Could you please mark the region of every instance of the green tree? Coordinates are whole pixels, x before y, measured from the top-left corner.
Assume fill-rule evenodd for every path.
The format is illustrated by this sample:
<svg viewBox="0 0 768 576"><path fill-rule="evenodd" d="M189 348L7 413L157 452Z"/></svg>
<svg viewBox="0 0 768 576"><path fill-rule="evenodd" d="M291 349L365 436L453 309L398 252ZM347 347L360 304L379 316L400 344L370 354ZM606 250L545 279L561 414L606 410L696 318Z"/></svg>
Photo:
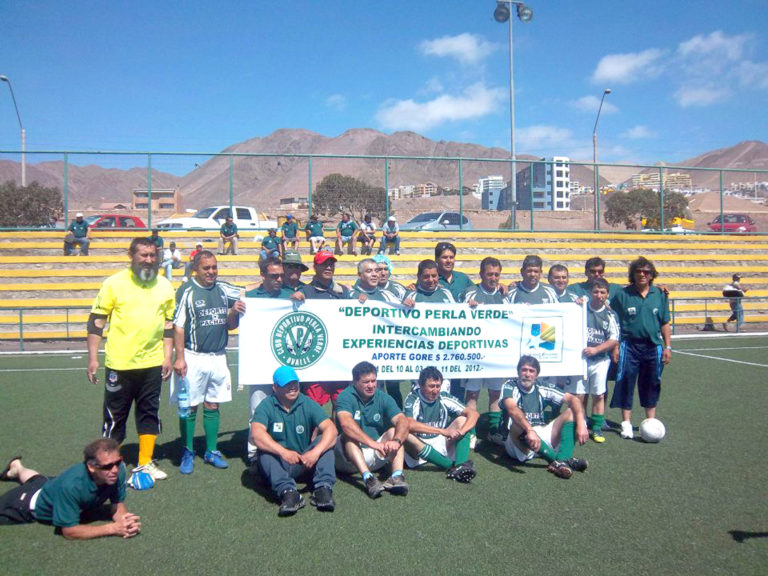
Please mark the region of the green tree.
<svg viewBox="0 0 768 576"><path fill-rule="evenodd" d="M386 191L383 187L373 186L361 180L350 176L334 173L323 178L316 186L312 200L314 212L327 217L333 216L346 211L351 213L353 217L359 221L367 213L379 219L385 218L386 202Z"/></svg>
<svg viewBox="0 0 768 576"><path fill-rule="evenodd" d="M59 218L63 212L63 205L61 192L56 188L47 188L35 181L25 187L18 186L12 181L8 181L0 185L0 227L37 227L47 225Z"/></svg>
<svg viewBox="0 0 768 576"><path fill-rule="evenodd" d="M661 205L660 194L652 189L632 189L627 192L616 192L610 195L605 203L606 208L604 213L605 221L610 225L622 224L628 229L636 229L642 225L642 219L646 219L645 226L649 228L660 228L661 222ZM664 216L665 226L668 226L672 219L678 217L684 218L689 216L687 199L682 193L671 191L664 191Z"/></svg>

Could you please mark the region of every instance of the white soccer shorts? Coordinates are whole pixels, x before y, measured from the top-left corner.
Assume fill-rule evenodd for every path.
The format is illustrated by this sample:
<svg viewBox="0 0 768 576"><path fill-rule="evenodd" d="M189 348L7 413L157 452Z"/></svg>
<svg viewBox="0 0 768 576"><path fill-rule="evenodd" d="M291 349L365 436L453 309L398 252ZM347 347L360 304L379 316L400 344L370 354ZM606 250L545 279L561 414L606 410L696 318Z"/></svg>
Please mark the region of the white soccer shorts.
<svg viewBox="0 0 768 576"><path fill-rule="evenodd" d="M513 442L511 430L505 442L505 449L509 456L516 459L520 462L524 462L532 459L537 456L534 451L530 450L523 451ZM545 426L535 426L533 427L540 439L548 444L556 452L559 448L559 442L557 446L552 445L552 439L554 420Z"/></svg>
<svg viewBox="0 0 768 576"><path fill-rule="evenodd" d="M232 398L231 379L226 354L214 354L198 353L185 349L184 355L187 366L187 379L189 383L190 406L197 406L203 402L218 403L230 402ZM178 404L177 377L174 371L171 379L170 392L171 403Z"/></svg>
<svg viewBox="0 0 768 576"><path fill-rule="evenodd" d="M341 435L338 436L334 449L335 455L335 465L337 470L341 472L350 474L358 472L357 468L352 462L348 460L344 452ZM365 462L371 472L381 469L389 463L389 460L380 456L376 451L369 447L362 445L360 447L362 451ZM376 440L381 442L383 435Z"/></svg>

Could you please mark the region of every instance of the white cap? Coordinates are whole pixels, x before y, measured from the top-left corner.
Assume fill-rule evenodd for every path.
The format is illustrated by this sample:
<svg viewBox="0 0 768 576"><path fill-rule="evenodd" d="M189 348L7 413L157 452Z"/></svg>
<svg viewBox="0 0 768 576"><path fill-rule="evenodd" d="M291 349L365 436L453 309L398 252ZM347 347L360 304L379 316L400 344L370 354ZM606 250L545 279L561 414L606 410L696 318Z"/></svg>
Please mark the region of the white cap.
<svg viewBox="0 0 768 576"><path fill-rule="evenodd" d="M83 217L83 213L81 212L77 212L76 214L76 218Z"/></svg>
<svg viewBox="0 0 768 576"><path fill-rule="evenodd" d="M397 221L395 216L390 216L388 219L388 221L391 221L396 222Z"/></svg>

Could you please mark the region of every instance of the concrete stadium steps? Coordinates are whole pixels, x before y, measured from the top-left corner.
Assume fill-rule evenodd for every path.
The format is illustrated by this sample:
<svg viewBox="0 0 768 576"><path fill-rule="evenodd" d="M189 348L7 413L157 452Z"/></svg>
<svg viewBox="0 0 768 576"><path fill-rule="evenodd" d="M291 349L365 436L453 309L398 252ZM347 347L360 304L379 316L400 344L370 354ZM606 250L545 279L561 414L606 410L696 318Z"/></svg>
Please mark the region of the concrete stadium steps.
<svg viewBox="0 0 768 576"><path fill-rule="evenodd" d="M545 269L556 262L569 266L573 282L583 280L583 261L598 254L607 261L606 277L612 282L625 283L628 262L642 254L655 262L660 274L658 283L667 286L675 303L676 324L702 325L704 313L715 323L723 322L731 313L726 300L705 302L704 298L720 297L722 288L736 271L740 273L751 297L768 298L768 237L753 235L664 235L637 233L619 234L501 232L453 232L449 237L432 233L403 232L402 255L390 255L396 279L407 284L414 278L419 261L432 257L435 242L448 240L455 244L459 252L458 268L476 279L481 259L492 254L503 264L502 281L507 284L519 279L519 266L526 254L538 254L545 261ZM25 338L83 338L88 310L104 278L127 265L127 248L135 232L98 232L93 235L90 256L62 256L62 232L0 232L0 340L19 339L19 309L23 315ZM250 231L240 241L241 255L219 257L221 277L237 285L259 284L258 253L260 246ZM166 244L174 239L185 254L198 242L215 252L218 233L178 232L163 234ZM337 277L342 283L352 284L356 279L356 264L362 257L345 255L338 258ZM768 322L768 304L744 301L747 322ZM302 259L312 267L305 242L301 246ZM174 270L174 285L179 286L182 270Z"/></svg>

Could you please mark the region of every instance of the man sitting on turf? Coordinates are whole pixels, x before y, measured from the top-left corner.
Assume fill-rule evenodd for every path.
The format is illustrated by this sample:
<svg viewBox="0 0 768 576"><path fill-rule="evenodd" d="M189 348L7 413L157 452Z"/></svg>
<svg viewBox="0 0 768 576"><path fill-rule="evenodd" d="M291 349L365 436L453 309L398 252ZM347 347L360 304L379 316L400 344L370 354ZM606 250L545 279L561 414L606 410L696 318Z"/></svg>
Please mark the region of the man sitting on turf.
<svg viewBox="0 0 768 576"><path fill-rule="evenodd" d="M0 475L0 480L15 480L21 485L0 496L0 525L38 522L55 526L67 540L90 539L107 536L133 537L141 531L140 517L127 511L124 501L126 496L126 472L117 442L110 438L102 438L87 445L84 450L84 461L67 469L57 477L48 478L23 465L20 456L12 459ZM81 515L98 511L108 499L111 504L112 522L104 524L82 524ZM11 563L5 568L12 572Z"/></svg>
<svg viewBox="0 0 768 576"><path fill-rule="evenodd" d="M273 374L273 394L260 403L254 412L251 422L251 439L258 449L259 469L268 481L274 493L280 500L279 516L293 515L304 506L304 502L296 487L296 479L311 479L313 491L310 501L320 511L333 511L335 507L332 492L335 483L334 454L332 450L337 438L336 428L320 406L308 397L300 393L299 379L293 368L281 365Z"/></svg>
<svg viewBox="0 0 768 576"><path fill-rule="evenodd" d="M403 443L407 440L409 429L408 420L388 394L378 388L376 366L365 361L357 364L352 371L353 383L338 395L336 406L336 420L341 433L336 444L336 468L341 472L349 474L359 471L365 484L368 495L372 498L378 498L386 489L393 494L407 495L409 487L403 475L404 453ZM382 484L372 473L384 467L391 464L391 476Z"/></svg>
<svg viewBox="0 0 768 576"><path fill-rule="evenodd" d="M409 468L415 468L427 462L431 463L447 471L447 478L466 483L476 476L476 471L472 462L468 459L470 450L470 438L468 434L474 427L479 417L477 410L468 407L449 394L441 391L443 380L442 374L435 366L429 366L420 371L418 383L419 387L406 398L404 411L408 421L410 431L405 446L405 461Z"/></svg>
<svg viewBox="0 0 768 576"><path fill-rule="evenodd" d="M574 470L583 472L587 467L588 461L572 457L575 439L582 445L588 440L588 434L582 414L582 406L578 397L558 390L540 385L537 379L540 372L539 360L531 356L525 355L520 358L517 366L518 378L507 381L503 387L500 404L508 419L508 434L505 444L506 451L513 458L523 463L537 456L544 458L548 463L548 470L560 478L569 479ZM564 402L569 408L548 423L544 411L548 407L558 412Z"/></svg>

